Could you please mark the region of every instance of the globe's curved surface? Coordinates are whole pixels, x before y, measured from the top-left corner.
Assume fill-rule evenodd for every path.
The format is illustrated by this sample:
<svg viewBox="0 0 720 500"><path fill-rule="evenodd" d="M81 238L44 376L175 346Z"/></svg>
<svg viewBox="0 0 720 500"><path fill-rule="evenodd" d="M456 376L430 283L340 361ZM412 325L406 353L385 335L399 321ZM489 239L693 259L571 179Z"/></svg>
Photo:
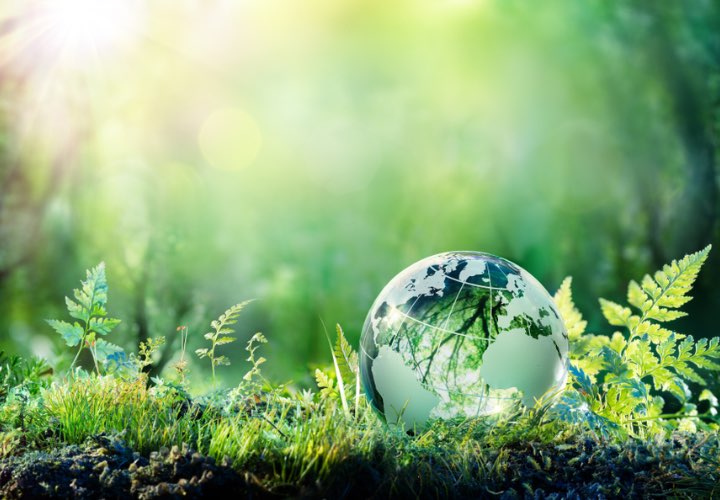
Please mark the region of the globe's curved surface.
<svg viewBox="0 0 720 500"><path fill-rule="evenodd" d="M388 423L402 425L407 429L422 428L430 418L445 418L496 414L519 402L532 408L538 398L563 386L567 375L568 337L562 321L549 293L533 276L515 264L499 257L479 252L448 252L423 259L398 274L382 291L369 311L361 337L360 366L363 385L370 401Z"/></svg>

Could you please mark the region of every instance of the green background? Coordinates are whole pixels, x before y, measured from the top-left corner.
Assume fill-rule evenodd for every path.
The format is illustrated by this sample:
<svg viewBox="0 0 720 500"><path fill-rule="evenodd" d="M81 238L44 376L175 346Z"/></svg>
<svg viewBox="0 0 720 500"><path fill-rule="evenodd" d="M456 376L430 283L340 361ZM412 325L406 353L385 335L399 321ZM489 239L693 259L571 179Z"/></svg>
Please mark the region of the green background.
<svg viewBox="0 0 720 500"><path fill-rule="evenodd" d="M372 300L395 274L422 257L449 250L482 250L513 260L535 276L553 293L565 275L573 275L576 300L594 331L613 332L600 317L597 296L624 301L626 282L718 239L717 152L720 127L720 6L713 2L572 1L372 0L159 1L127 3L127 18L97 15L73 25L73 45L64 44L38 2L5 2L0 9L0 350L41 355L60 365L71 355L43 318L66 318L63 302L89 267L105 260L110 288L108 312L124 321L108 339L134 351L140 339L165 335L169 344L165 362L178 354L177 325L189 326L189 350L201 346L210 321L235 302L256 297L237 325L240 342L222 349L235 363L218 371L226 386L236 385L245 369L243 343L257 329L268 336L266 372L279 380L309 381L309 366L331 359L322 326L340 322L355 345ZM715 249L700 278L688 316L672 326L697 336L717 336L719 258ZM197 384L207 380L209 366L195 360L191 370ZM115 23L126 31L107 37Z"/></svg>

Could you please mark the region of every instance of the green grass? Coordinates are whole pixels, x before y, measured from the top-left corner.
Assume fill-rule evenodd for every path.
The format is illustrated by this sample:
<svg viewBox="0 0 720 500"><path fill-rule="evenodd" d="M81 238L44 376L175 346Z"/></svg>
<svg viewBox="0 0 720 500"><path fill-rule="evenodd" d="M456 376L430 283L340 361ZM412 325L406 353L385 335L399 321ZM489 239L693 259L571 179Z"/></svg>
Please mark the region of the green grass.
<svg viewBox="0 0 720 500"><path fill-rule="evenodd" d="M479 495L498 490L530 494L540 487L563 490L565 482L598 467L600 451L610 454L606 466L621 462L625 468L645 470L652 461L664 475L675 466L674 479L653 483L653 477L646 478L645 491L662 492L684 487L690 492L712 492L718 479L708 471L718 455L718 433L692 433L693 444L678 448L670 441L615 443L589 437L582 429L549 417L544 406L537 410L524 410L495 423L481 418L433 422L428 429L413 436L384 424L361 395L357 410L346 411L339 397L251 383L244 385L245 390L217 391L208 396L191 398L182 390L166 383L150 385L144 374L129 378L78 371L32 387L23 384L10 390L0 409L0 450L6 461L34 450L52 451L65 446L96 442L102 436L117 440L146 457L160 450L190 449L255 479L267 493L348 495L365 494L432 496ZM612 483L612 470L608 475L581 479L607 489L606 494L623 493L622 485ZM688 468L688 457L694 457L702 465Z"/></svg>

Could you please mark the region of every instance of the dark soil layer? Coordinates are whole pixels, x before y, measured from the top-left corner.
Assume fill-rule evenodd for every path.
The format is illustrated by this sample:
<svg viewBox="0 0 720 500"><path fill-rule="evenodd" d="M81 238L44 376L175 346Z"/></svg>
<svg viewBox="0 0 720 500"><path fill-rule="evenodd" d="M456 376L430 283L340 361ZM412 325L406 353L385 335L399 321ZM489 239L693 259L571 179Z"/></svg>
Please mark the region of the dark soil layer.
<svg viewBox="0 0 720 500"><path fill-rule="evenodd" d="M48 452L34 451L0 461L0 495L9 498L189 498L203 496L222 498L324 497L329 498L390 497L406 498L411 497L588 498L643 498L659 496L707 498L720 496L720 456L718 436L677 436L670 440L653 443L630 442L622 446L598 443L591 439L580 439L560 444L517 443L489 451L477 460L477 473L467 477L458 477L438 463L419 456L415 462L402 466L385 461L378 465L357 459L347 459L325 484L312 481L302 485L275 485L270 489L262 485L272 481L272 464L259 464L257 471L237 472L230 467L185 449L160 450L145 458L123 446L121 442L100 437L82 446L68 446Z"/></svg>

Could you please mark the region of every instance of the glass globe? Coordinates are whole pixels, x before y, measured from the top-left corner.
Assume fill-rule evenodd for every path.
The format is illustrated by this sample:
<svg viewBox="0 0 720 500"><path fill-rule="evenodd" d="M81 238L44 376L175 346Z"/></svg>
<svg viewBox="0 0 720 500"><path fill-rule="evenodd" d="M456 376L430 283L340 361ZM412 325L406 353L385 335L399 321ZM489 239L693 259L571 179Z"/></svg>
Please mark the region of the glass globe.
<svg viewBox="0 0 720 500"><path fill-rule="evenodd" d="M567 374L568 337L562 321L551 297L542 285L526 271L508 260L480 252L450 252L429 257L412 265L393 278L380 294L369 311L361 336L360 366L363 385L370 402L388 424L402 426L407 430L422 429L430 418L450 418L460 416L486 416L500 413L517 404L533 407L541 396L559 391L564 385Z"/></svg>

